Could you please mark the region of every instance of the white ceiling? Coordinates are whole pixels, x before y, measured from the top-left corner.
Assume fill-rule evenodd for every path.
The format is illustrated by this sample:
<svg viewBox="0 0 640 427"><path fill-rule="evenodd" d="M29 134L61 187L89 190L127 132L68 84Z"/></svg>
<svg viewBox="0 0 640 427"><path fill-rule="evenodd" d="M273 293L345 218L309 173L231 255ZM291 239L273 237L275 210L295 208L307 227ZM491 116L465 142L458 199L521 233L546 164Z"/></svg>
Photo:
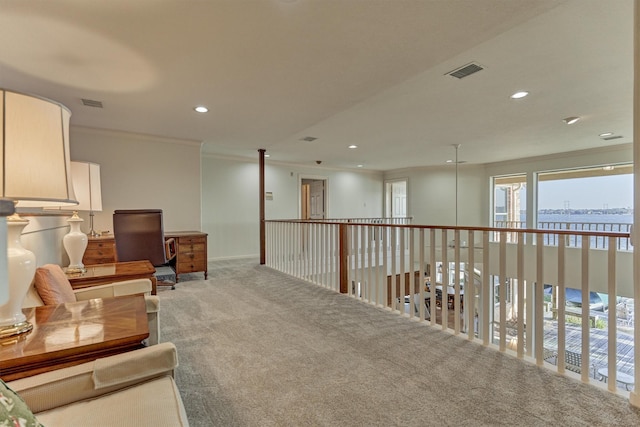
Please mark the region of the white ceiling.
<svg viewBox="0 0 640 427"><path fill-rule="evenodd" d="M633 0L175 0L39 0L0 0L0 87L38 94L63 103L72 110L71 125L133 132L204 142L204 152L257 158L257 148L267 149L271 160L311 164L321 159L323 166L383 170L442 164L454 156L453 144L461 144L459 158L470 163L485 163L632 142L633 44ZM473 61L486 69L461 80L444 74ZM608 130L624 137L606 142L597 135ZM104 109L83 106L81 98L102 101ZM531 96L517 101L508 97L517 90L528 90ZM583 120L569 127L561 121L567 116L581 116ZM199 103L211 110L202 116L192 110ZM308 135L319 138L311 143L300 141Z"/></svg>

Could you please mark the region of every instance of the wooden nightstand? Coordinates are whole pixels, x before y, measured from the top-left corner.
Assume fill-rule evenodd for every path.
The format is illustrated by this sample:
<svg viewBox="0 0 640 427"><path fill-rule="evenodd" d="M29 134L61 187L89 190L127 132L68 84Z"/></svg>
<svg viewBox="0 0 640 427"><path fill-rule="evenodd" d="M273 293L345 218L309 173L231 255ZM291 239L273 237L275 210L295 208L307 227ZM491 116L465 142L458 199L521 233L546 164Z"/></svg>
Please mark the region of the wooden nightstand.
<svg viewBox="0 0 640 427"><path fill-rule="evenodd" d="M192 231L180 231L176 232L165 232L165 239L174 238L176 247L176 256L171 262L174 267L176 274L176 281L177 283L179 274L198 272L203 272L206 281L208 275L207 258L207 234L202 232Z"/></svg>

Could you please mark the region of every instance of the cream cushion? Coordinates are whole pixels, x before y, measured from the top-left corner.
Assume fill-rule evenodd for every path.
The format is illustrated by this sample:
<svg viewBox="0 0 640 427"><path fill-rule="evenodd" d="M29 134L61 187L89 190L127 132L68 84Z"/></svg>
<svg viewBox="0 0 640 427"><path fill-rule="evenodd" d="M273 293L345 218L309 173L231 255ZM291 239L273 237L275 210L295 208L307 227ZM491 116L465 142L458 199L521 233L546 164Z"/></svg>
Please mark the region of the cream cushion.
<svg viewBox="0 0 640 427"><path fill-rule="evenodd" d="M106 358L13 381L8 383L25 401L41 423L48 426L187 426L188 422L180 396L173 379L173 371L178 365L176 346L170 343L162 343L154 346L112 356Z"/></svg>
<svg viewBox="0 0 640 427"><path fill-rule="evenodd" d="M36 414L39 421L46 426L186 426L186 418L179 394L174 382L170 376L165 376L154 380L91 400L76 403Z"/></svg>

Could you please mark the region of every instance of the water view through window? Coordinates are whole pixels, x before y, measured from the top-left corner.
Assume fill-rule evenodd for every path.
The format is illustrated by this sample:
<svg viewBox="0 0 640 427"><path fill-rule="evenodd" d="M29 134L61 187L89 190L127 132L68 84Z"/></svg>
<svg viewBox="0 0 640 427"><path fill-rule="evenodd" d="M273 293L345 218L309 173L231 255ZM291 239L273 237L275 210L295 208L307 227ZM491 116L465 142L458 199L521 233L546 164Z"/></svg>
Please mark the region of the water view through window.
<svg viewBox="0 0 640 427"><path fill-rule="evenodd" d="M562 228L609 231L628 231L628 227L633 221L633 177L631 164L614 166L562 171L546 172L538 174L537 192L538 196L537 228ZM495 226L524 227L526 223L527 211L527 189L526 174L494 178L494 222ZM599 226L564 227L552 226L560 224L603 224Z"/></svg>

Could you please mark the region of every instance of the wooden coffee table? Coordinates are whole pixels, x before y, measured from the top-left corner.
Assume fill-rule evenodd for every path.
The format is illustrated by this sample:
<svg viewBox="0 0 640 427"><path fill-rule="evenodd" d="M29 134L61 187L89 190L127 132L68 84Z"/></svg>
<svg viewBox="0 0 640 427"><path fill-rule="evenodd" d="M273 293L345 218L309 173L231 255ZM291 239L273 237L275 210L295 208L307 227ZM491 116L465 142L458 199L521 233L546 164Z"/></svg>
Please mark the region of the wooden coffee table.
<svg viewBox="0 0 640 427"><path fill-rule="evenodd" d="M157 281L154 275L156 270L148 259L142 261L120 262L114 263L90 265L85 266L87 272L81 273L68 273L67 276L73 289L78 289L101 284L105 284L122 281L143 278L150 279L152 284L152 295L156 295L157 291Z"/></svg>
<svg viewBox="0 0 640 427"><path fill-rule="evenodd" d="M113 298L99 299L24 309L27 320L33 324L33 330L17 339L0 342L0 376L5 382L61 368L75 365L142 347L141 341L149 336L148 323L144 297L138 295Z"/></svg>

